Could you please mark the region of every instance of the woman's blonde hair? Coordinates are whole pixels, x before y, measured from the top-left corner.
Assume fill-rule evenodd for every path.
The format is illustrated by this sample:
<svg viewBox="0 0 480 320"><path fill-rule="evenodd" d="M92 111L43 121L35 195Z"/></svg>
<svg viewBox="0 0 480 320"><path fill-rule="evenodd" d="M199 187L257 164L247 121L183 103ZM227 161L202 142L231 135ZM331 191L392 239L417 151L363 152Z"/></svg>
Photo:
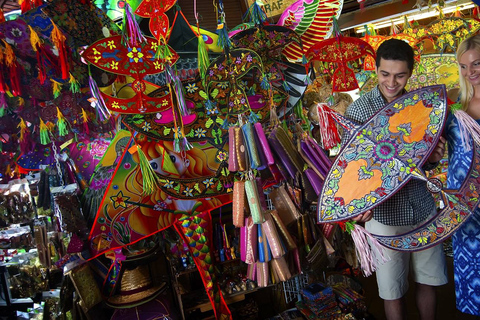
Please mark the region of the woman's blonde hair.
<svg viewBox="0 0 480 320"><path fill-rule="evenodd" d="M474 91L472 84L468 82L462 74L460 65L458 61L463 54L469 50L474 49L480 51L480 34L477 34L462 41L459 45L457 49L456 56L457 61L459 70L459 83L460 87L459 89L460 101L462 105L462 109L465 110L468 108L469 103L473 97Z"/></svg>

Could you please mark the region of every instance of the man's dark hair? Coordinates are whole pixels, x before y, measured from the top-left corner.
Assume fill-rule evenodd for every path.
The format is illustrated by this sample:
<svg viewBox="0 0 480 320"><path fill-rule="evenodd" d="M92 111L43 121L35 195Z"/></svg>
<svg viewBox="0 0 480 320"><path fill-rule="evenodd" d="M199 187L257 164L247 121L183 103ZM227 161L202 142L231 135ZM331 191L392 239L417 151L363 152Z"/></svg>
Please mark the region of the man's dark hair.
<svg viewBox="0 0 480 320"><path fill-rule="evenodd" d="M390 39L383 42L379 47L376 53L376 65L378 69L381 59L389 60L393 60L406 61L409 70L413 72L414 58L414 53L412 48L409 44L404 41L397 39Z"/></svg>

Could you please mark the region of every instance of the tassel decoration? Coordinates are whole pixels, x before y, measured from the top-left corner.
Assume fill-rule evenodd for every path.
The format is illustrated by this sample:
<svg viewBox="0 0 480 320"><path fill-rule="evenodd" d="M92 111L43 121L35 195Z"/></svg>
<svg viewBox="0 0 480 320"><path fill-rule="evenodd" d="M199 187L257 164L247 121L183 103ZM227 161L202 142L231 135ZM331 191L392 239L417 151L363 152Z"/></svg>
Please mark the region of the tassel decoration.
<svg viewBox="0 0 480 320"><path fill-rule="evenodd" d="M254 23L255 25L259 25L264 23L267 19L267 16L262 3L262 6L260 5L261 3L257 0L256 0L249 8L246 14L246 16L250 16L250 22ZM245 20L247 19L242 19Z"/></svg>
<svg viewBox="0 0 480 320"><path fill-rule="evenodd" d="M461 104L456 104L451 106L451 111L454 115L458 121L462 144L463 148L467 151L469 151L473 148L470 142L470 136L478 145L480 142L480 125L470 116L466 112L462 110L456 110L456 106Z"/></svg>
<svg viewBox="0 0 480 320"><path fill-rule="evenodd" d="M21 95L20 79L17 61L16 62L16 57L12 48L6 41L2 39L5 47L3 56L5 63L8 68L8 73L10 80L11 87L11 91L14 96L18 96Z"/></svg>
<svg viewBox="0 0 480 320"><path fill-rule="evenodd" d="M40 142L42 145L46 145L50 143L51 141L49 135L49 129L42 119L40 117Z"/></svg>
<svg viewBox="0 0 480 320"><path fill-rule="evenodd" d="M53 90L53 94L54 98L57 98L61 93L62 84L58 82L53 79L50 79L50 80L52 83Z"/></svg>
<svg viewBox="0 0 480 320"><path fill-rule="evenodd" d="M326 104L322 103L318 103L316 107L317 108L319 123L320 133L323 147L325 150L329 150L337 146L341 141L335 121L331 114L331 111Z"/></svg>
<svg viewBox="0 0 480 320"><path fill-rule="evenodd" d="M93 97L95 102L94 102L93 106L95 107L97 115L100 121L103 122L109 118L110 118L110 113L106 106L106 105L101 94L100 90L91 75L89 77L89 86Z"/></svg>
<svg viewBox="0 0 480 320"><path fill-rule="evenodd" d="M69 83L70 85L70 91L73 93L80 93L80 86L79 82L75 79L73 75L70 73Z"/></svg>
<svg viewBox="0 0 480 320"><path fill-rule="evenodd" d="M54 44L58 51L61 68L62 74L61 73L62 80L67 80L69 77L69 68L67 56L67 50L65 46L66 37L65 36L60 30L55 23L51 20L52 26L53 24L53 29L51 33L51 39L53 44Z"/></svg>
<svg viewBox="0 0 480 320"><path fill-rule="evenodd" d="M378 242L371 234L358 224L354 223L349 233L350 233L354 242L357 257L360 263L361 268L365 276L369 276L372 275L379 265L384 263L390 260L390 258L383 250L383 248Z"/></svg>
<svg viewBox="0 0 480 320"><path fill-rule="evenodd" d="M125 2L123 22L122 37L122 44L130 46L136 46L145 41L146 39L141 32L140 28L136 20L132 10L129 4Z"/></svg>
<svg viewBox="0 0 480 320"><path fill-rule="evenodd" d="M21 13L23 14L32 9L31 5L30 0L19 0L20 7L21 9Z"/></svg>
<svg viewBox="0 0 480 320"><path fill-rule="evenodd" d="M142 172L143 186L143 194L152 194L159 185L158 177L149 162L145 154L139 146L137 146L137 151L139 159L141 172Z"/></svg>
<svg viewBox="0 0 480 320"><path fill-rule="evenodd" d="M43 85L47 77L46 74L44 63L44 58L40 51L42 51L43 43L43 42L40 38L35 30L29 25L30 35L30 42L33 49L36 53L38 72L38 78L41 84Z"/></svg>
<svg viewBox="0 0 480 320"><path fill-rule="evenodd" d="M5 97L5 93L0 93L0 117L3 117L5 114L7 105Z"/></svg>
<svg viewBox="0 0 480 320"><path fill-rule="evenodd" d="M68 134L67 125L68 123L64 116L61 112L59 108L57 106L57 119L58 117L57 126L59 131L59 135L61 136L65 136Z"/></svg>
<svg viewBox="0 0 480 320"><path fill-rule="evenodd" d="M157 47L157 50L155 54L155 59L168 60L172 55L172 53L168 45L166 44L161 44L160 41Z"/></svg>
<svg viewBox="0 0 480 320"><path fill-rule="evenodd" d="M197 37L198 39L198 68L202 81L204 81L208 67L210 63L210 61L208 55L208 50L202 35L201 34Z"/></svg>
<svg viewBox="0 0 480 320"><path fill-rule="evenodd" d="M87 114L85 110L82 107L82 114L81 116L84 129L84 132L87 134L89 134L89 129L88 125L89 119Z"/></svg>
<svg viewBox="0 0 480 320"><path fill-rule="evenodd" d="M264 75L262 80L260 84L261 88L264 90L269 90L271 87L270 83L267 76L265 75Z"/></svg>
<svg viewBox="0 0 480 320"><path fill-rule="evenodd" d="M20 128L20 138L19 136L20 151L25 154L30 152L34 149L34 144L31 137L31 134L26 123L23 118L20 118L20 123L16 126Z"/></svg>
<svg viewBox="0 0 480 320"><path fill-rule="evenodd" d="M6 21L3 10L1 8L0 10L0 23L2 23Z"/></svg>
<svg viewBox="0 0 480 320"><path fill-rule="evenodd" d="M20 129L20 135L19 142L24 142L26 138L27 132L28 134L28 129L26 124L23 118L20 117L20 122L17 127L21 128Z"/></svg>

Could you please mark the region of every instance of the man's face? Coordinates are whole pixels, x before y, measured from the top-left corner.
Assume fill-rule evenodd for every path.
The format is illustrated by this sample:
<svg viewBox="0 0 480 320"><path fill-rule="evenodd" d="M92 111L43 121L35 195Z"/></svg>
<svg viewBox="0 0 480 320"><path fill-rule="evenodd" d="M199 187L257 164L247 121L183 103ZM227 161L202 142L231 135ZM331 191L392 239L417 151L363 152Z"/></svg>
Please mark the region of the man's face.
<svg viewBox="0 0 480 320"><path fill-rule="evenodd" d="M379 89L388 102L390 102L402 95L405 86L407 82L411 75L411 70L408 69L407 61L393 60L388 60L381 58L380 63L378 67L376 67L376 71L378 78Z"/></svg>

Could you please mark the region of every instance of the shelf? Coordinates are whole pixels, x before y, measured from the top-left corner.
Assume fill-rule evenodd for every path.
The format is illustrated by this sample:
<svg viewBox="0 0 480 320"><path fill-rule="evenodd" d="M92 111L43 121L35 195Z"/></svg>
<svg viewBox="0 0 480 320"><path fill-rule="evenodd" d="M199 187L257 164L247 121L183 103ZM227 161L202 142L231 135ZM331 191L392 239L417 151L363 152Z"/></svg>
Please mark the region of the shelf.
<svg viewBox="0 0 480 320"><path fill-rule="evenodd" d="M184 302L184 308L186 313L199 309L202 313L211 310L212 310L212 306L204 290L197 290L193 292L186 293L182 295L182 299ZM246 295L257 291L264 288L271 287L277 284L271 284L266 287L257 287L253 289L237 292L229 295L225 295L224 299L227 304L235 303L244 300ZM198 303L194 305L191 305L193 301L198 301Z"/></svg>

